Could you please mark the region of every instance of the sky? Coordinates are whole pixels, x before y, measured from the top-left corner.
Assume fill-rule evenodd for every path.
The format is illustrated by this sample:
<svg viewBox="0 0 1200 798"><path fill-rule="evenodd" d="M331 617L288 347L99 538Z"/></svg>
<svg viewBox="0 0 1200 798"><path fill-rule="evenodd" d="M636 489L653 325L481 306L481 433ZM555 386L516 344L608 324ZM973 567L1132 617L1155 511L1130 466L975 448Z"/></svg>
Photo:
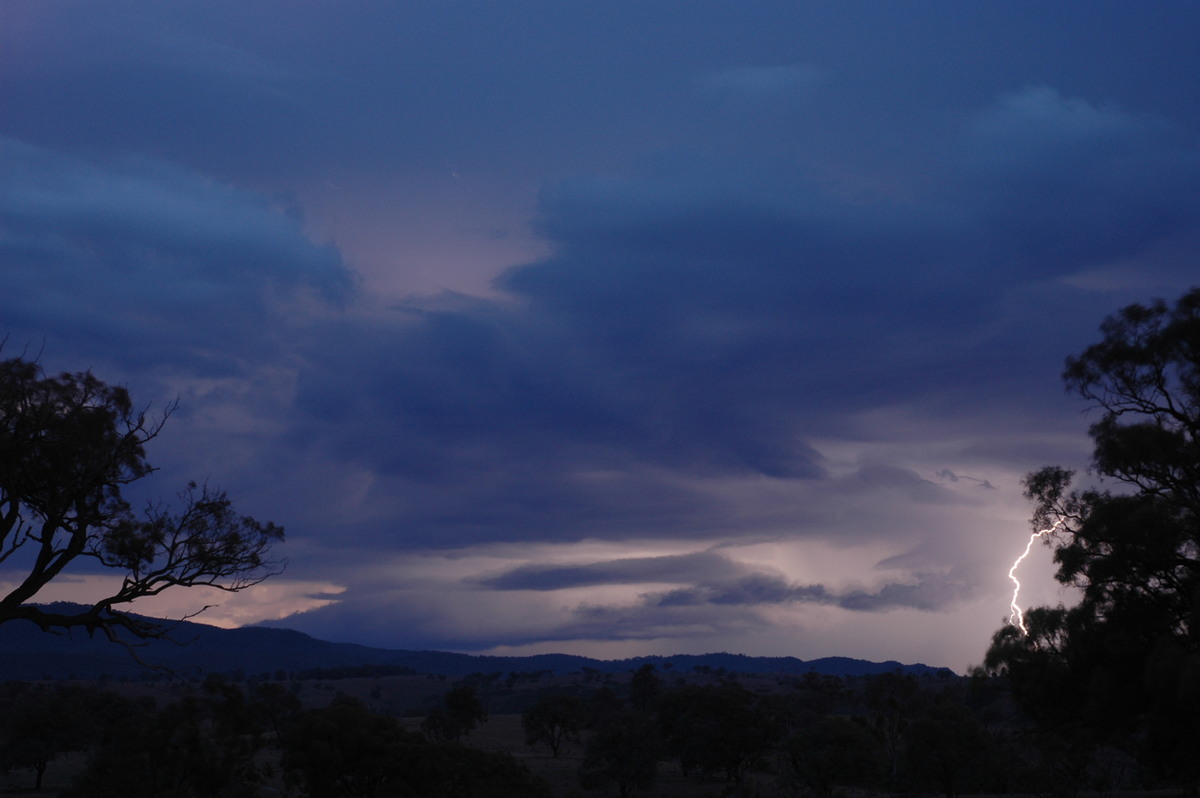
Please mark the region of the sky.
<svg viewBox="0 0 1200 798"><path fill-rule="evenodd" d="M1090 414L1060 382L1063 360L1098 339L1102 318L1130 303L1177 296L1200 281L1195 255L1200 238L1200 6L1187 2L967 2L566 0L114 2L4 0L0 5L0 325L7 357L34 352L49 371L89 369L155 411L180 403L147 453L159 470L136 489L169 500L189 478L227 489L241 511L286 527L286 572L241 595L179 592L144 610L176 615L215 602L202 618L225 626L269 622L332 640L395 648L514 654L569 652L604 658L714 652L923 662L961 670L980 662L1013 597L1007 572L1031 533L1021 476L1049 463L1087 471ZM1023 605L1069 601L1040 545L1020 568ZM78 567L45 598L87 598L107 583Z"/></svg>

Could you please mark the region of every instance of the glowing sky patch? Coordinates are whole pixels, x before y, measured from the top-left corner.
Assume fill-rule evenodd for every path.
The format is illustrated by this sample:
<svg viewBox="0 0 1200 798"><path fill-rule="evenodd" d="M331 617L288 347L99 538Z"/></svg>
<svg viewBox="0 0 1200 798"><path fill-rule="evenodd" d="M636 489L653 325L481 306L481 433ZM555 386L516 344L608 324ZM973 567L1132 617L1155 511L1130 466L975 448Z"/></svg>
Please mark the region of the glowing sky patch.
<svg viewBox="0 0 1200 798"><path fill-rule="evenodd" d="M332 583L305 581L276 577L235 594L208 587L197 587L184 590L169 590L154 596L148 596L116 609L123 611L168 619L191 618L199 622L225 628L232 628L285 618L291 615L335 604L347 588ZM119 588L120 578L105 575L61 577L50 584L38 596L38 600L44 602L60 601L85 604L112 593ZM16 582L0 581L5 592L15 587Z"/></svg>

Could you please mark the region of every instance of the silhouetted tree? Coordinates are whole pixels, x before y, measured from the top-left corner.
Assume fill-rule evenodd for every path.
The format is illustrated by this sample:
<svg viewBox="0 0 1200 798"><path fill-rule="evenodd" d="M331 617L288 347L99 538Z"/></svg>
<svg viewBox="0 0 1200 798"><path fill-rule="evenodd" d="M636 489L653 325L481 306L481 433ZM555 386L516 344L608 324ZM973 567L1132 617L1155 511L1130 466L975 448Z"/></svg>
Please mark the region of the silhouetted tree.
<svg viewBox="0 0 1200 798"><path fill-rule="evenodd" d="M1017 701L1048 731L1047 718L1074 718L1072 735L1126 745L1165 778L1197 784L1200 773L1200 635L1196 617L1200 611L1200 289L1193 289L1171 306L1162 301L1127 307L1104 321L1101 341L1067 362L1063 377L1068 387L1101 413L1089 431L1094 444L1092 472L1117 489L1071 489L1072 473L1059 467L1047 467L1026 477L1027 496L1035 502L1034 529L1055 529L1046 537L1058 565L1057 580L1080 589L1083 600L1073 608L1029 613L1031 635L1007 625L996 633L984 664L993 672L1009 675ZM1065 685L1054 694L1038 686L1039 680Z"/></svg>
<svg viewBox="0 0 1200 798"><path fill-rule="evenodd" d="M404 795L400 787L413 780L411 769L406 774L405 761L426 764L428 757L405 755L405 749L417 748L420 752L431 746L421 736L404 731L393 718L371 714L363 703L355 699L339 698L328 707L304 713L291 728L286 738L282 765L288 772L300 775L309 796L368 798L386 795Z"/></svg>
<svg viewBox="0 0 1200 798"><path fill-rule="evenodd" d="M237 515L225 493L191 484L180 494L181 506L175 513L154 504L139 515L124 498L121 489L153 472L143 448L158 435L169 412L156 422L134 408L126 388L108 385L87 372L47 377L37 363L18 358L0 361L0 561L10 567L19 564L23 575L0 601L0 624L22 618L44 628L80 627L118 639L117 629L141 638L161 635L163 627L119 612L122 605L173 587L208 586L237 592L280 570L270 557L270 548L284 536L282 528ZM76 559L88 560L123 575L119 589L76 614L34 606L39 592Z"/></svg>
<svg viewBox="0 0 1200 798"><path fill-rule="evenodd" d="M943 697L926 704L910 723L905 739L905 760L914 778L920 783L934 783L947 798L955 798L963 788L969 777L981 777L985 769L982 765L988 752L989 742L981 725L965 705Z"/></svg>
<svg viewBox="0 0 1200 798"><path fill-rule="evenodd" d="M586 790L616 784L621 798L627 798L637 790L651 788L656 781L658 760L659 742L652 720L642 713L625 710L607 716L600 726L585 744L584 758L579 770L579 782Z"/></svg>
<svg viewBox="0 0 1200 798"><path fill-rule="evenodd" d="M811 671L804 675L797 685L796 700L791 703L819 715L829 714L843 697L846 689L844 681L838 676L821 674Z"/></svg>
<svg viewBox="0 0 1200 798"><path fill-rule="evenodd" d="M729 781L740 783L746 771L767 753L779 739L781 726L774 706L737 684L723 684L716 686L690 685L666 692L659 701L659 723L668 751L678 759L685 774L696 772L703 774L722 773Z"/></svg>
<svg viewBox="0 0 1200 798"><path fill-rule="evenodd" d="M607 685L601 685L588 696L585 705L585 728L598 728L609 716L621 712L625 707L624 703L613 688Z"/></svg>
<svg viewBox="0 0 1200 798"><path fill-rule="evenodd" d="M443 697L442 706L436 708L427 715L421 726L422 731L433 740L437 742L456 742L471 733L485 716L484 707L473 685L459 685L450 689Z"/></svg>
<svg viewBox="0 0 1200 798"><path fill-rule="evenodd" d="M277 681L268 681L254 686L251 690L250 700L252 710L258 718L258 723L271 731L274 735L277 742L282 740L291 723L298 717L302 710L302 703L296 694Z"/></svg>
<svg viewBox="0 0 1200 798"><path fill-rule="evenodd" d="M650 663L645 663L636 671L630 681L630 705L636 710L647 711L651 709L661 690L661 680L657 674L654 664Z"/></svg>
<svg viewBox="0 0 1200 798"><path fill-rule="evenodd" d="M263 772L254 759L259 747L257 735L239 733L221 721L221 703L229 698L228 694L203 697L188 696L157 711L146 707L106 734L104 743L91 754L86 767L64 796L72 798L257 798Z"/></svg>
<svg viewBox="0 0 1200 798"><path fill-rule="evenodd" d="M305 712L293 723L285 738L284 770L312 798L492 798L550 798L545 784L507 754L481 751L454 744L435 743L420 734L403 730L394 718L373 714L357 699L339 698L327 708Z"/></svg>
<svg viewBox="0 0 1200 798"><path fill-rule="evenodd" d="M888 776L895 778L898 774L904 736L911 718L920 700L918 684L915 677L898 671L874 675L867 678L864 697L876 732L882 741L886 758Z"/></svg>
<svg viewBox="0 0 1200 798"><path fill-rule="evenodd" d="M782 744L783 758L786 765L783 780L799 794L810 792L821 798L830 798L838 786L871 786L876 784L883 770L883 748L865 725L842 716L829 716L820 719L810 726L793 732Z"/></svg>
<svg viewBox="0 0 1200 798"><path fill-rule="evenodd" d="M553 757L557 758L564 743L579 741L579 733L582 728L585 717L586 709L582 699L573 695L552 694L542 697L523 713L522 718L526 744L530 746L545 744L550 750Z"/></svg>
<svg viewBox="0 0 1200 798"><path fill-rule="evenodd" d="M50 762L62 754L84 748L88 740L88 719L76 696L70 695L60 686L16 684L6 686L0 705L0 770L6 773L15 769L31 769L34 775L34 790L41 790L45 772Z"/></svg>
<svg viewBox="0 0 1200 798"><path fill-rule="evenodd" d="M437 771L442 778L424 787L422 791L413 794L413 798L435 795L447 798L552 798L547 784L510 755L502 752L486 751L459 745L435 746L434 757L438 764Z"/></svg>

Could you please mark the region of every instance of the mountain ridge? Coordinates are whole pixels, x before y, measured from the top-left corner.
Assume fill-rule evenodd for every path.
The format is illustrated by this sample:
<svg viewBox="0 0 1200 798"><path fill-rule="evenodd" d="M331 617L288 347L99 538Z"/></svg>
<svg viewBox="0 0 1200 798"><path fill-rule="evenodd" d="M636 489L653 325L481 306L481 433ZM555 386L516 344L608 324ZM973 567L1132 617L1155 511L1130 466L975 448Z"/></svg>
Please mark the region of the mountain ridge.
<svg viewBox="0 0 1200 798"><path fill-rule="evenodd" d="M646 664L679 671L708 670L741 673L816 674L842 676L859 676L895 671L920 675L956 675L948 668L894 661L874 662L845 657L825 657L806 661L793 657L760 657L728 653L657 655L608 660L569 654L504 656L424 650L389 649L320 640L299 631L271 626L253 626L225 629L192 621L169 622L172 639L147 641L134 647L137 659L123 646L79 632L49 633L27 621L19 620L0 625L0 680L151 678L156 674L171 673L182 676L202 676L208 673L240 673L245 675L294 678L302 672L360 669L463 677L475 673L548 671L558 675L591 670L603 673L629 672ZM77 606L62 603L51 606L66 612Z"/></svg>

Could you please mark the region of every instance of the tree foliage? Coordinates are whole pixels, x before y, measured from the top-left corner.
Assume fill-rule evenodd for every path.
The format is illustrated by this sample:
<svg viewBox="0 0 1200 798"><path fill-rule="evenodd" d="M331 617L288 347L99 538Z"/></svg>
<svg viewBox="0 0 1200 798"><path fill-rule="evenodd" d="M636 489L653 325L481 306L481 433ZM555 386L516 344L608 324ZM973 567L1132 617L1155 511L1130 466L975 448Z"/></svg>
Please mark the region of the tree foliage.
<svg viewBox="0 0 1200 798"><path fill-rule="evenodd" d="M946 798L955 798L967 786L986 769L985 764L990 747L982 725L964 704L942 697L925 706L913 720L906 735L906 750L907 766L917 783L937 786Z"/></svg>
<svg viewBox="0 0 1200 798"><path fill-rule="evenodd" d="M781 734L780 724L770 703L736 683L718 685L690 685L666 692L660 699L658 717L659 725L667 751L677 758L684 773L695 773L707 776L718 773L734 784L740 783L746 772L774 746Z"/></svg>
<svg viewBox="0 0 1200 798"><path fill-rule="evenodd" d="M640 711L649 711L661 692L662 686L661 680L657 673L656 667L651 663L645 663L635 672L630 681L630 703L633 708Z"/></svg>
<svg viewBox="0 0 1200 798"><path fill-rule="evenodd" d="M522 720L526 744L532 746L543 744L549 748L553 758L558 757L565 743L570 742L579 742L586 713L586 708L582 699L576 695L552 694L542 697L523 713Z"/></svg>
<svg viewBox="0 0 1200 798"><path fill-rule="evenodd" d="M422 753L430 747L421 735L403 730L394 718L372 714L359 700L339 699L328 707L306 713L292 728L286 740L283 768L301 775L308 794L315 796L346 796L350 798L371 798L375 796L412 794L413 763L421 769L429 768L429 758Z"/></svg>
<svg viewBox="0 0 1200 798"><path fill-rule="evenodd" d="M258 729L247 721L249 717L243 693L232 685L209 682L200 695L188 695L157 710L151 704L124 706L118 719L103 718L108 728L97 735L101 740L65 797L77 798L256 798L266 774L255 756L261 745Z"/></svg>
<svg viewBox="0 0 1200 798"><path fill-rule="evenodd" d="M496 737L475 744L435 741L394 716L371 712L363 700L315 684L301 707L301 683L235 682L236 674L211 674L203 681L163 683L153 692L132 700L128 686L114 690L78 684L0 683L0 768L31 785L46 771L46 789L54 791L69 771L75 779L63 796L101 798L154 796L246 798L281 794L325 798L549 798L550 787L510 754L489 750ZM577 773L579 787L605 794L836 795L848 789L926 791L933 787L993 794L1045 792L1040 781L1026 777L1045 748L1021 748L1021 737L984 733L979 719L1012 709L999 690L981 691L947 679L901 680L890 675L857 678L837 688L837 701L815 710L810 688L833 692L833 683L780 678L772 689L758 678L752 691L727 674L719 684L681 681L663 692L649 711L609 706L593 728L585 729ZM899 777L889 778L883 738L872 703L901 687L908 721L899 728ZM526 760L558 784L558 794L579 794L562 782L571 765L547 757ZM529 706L573 695L554 687ZM666 766L658 785L659 765L671 758L688 768ZM75 750L82 764L56 761ZM1072 765L1059 748L1054 764ZM348 683L343 686L366 693L368 685Z"/></svg>
<svg viewBox="0 0 1200 798"><path fill-rule="evenodd" d="M306 712L299 717L286 736L282 767L303 790L301 794L321 798L424 798L429 795L450 798L549 798L548 787L508 754L471 749L458 744L432 741L420 734L403 729L395 718L371 713L361 701L341 697L327 707Z"/></svg>
<svg viewBox="0 0 1200 798"><path fill-rule="evenodd" d="M41 790L44 774L49 763L61 754L84 748L90 730L76 696L59 686L43 685L22 685L18 683L6 685L0 702L0 772L26 768L34 772L33 790Z"/></svg>
<svg viewBox="0 0 1200 798"><path fill-rule="evenodd" d="M842 716L830 715L819 719L814 724L795 731L783 741L782 749L784 764L783 781L799 794L811 793L819 798L832 798L838 786L864 786L876 784L883 767L883 756L880 744L864 725Z"/></svg>
<svg viewBox="0 0 1200 798"><path fill-rule="evenodd" d="M443 696L442 705L431 710L422 723L420 730L435 742L457 742L469 735L486 716L485 708L473 685L460 684L452 688Z"/></svg>
<svg viewBox="0 0 1200 798"><path fill-rule="evenodd" d="M1059 582L1078 588L1082 597L1077 607L1030 611L1028 636L1011 626L996 632L985 665L1010 678L1016 696L1044 730L1060 730L1076 739L1123 744L1141 754L1143 764L1167 779L1195 781L1200 774L1193 752L1200 749L1200 451L1200 289L1193 289L1171 306L1162 301L1128 306L1102 323L1102 340L1067 361L1063 377L1068 388L1100 413L1089 431L1094 444L1092 468L1100 487L1072 488L1073 473L1058 467L1047 467L1026 477L1027 496L1035 503L1034 529L1056 528L1051 537Z"/></svg>
<svg viewBox="0 0 1200 798"><path fill-rule="evenodd" d="M918 701L919 685L912 675L894 671L874 676L867 681L865 692L865 701L870 711L871 722L877 735L883 742L889 776L895 778L899 771L900 756L906 731Z"/></svg>
<svg viewBox="0 0 1200 798"><path fill-rule="evenodd" d="M637 791L651 788L656 781L659 755L659 738L652 720L641 712L625 710L608 715L586 743L583 760L578 772L579 784L585 789L596 789L615 783L621 798L627 798Z"/></svg>
<svg viewBox="0 0 1200 798"><path fill-rule="evenodd" d="M171 409L156 422L134 407L127 389L105 383L88 372L47 376L38 363L21 358L0 361L0 566L20 572L16 586L0 599L0 623L24 618L45 629L79 627L120 640L119 629L139 639L161 635L162 627L120 612L130 602L175 587L206 586L232 591L244 589L279 571L281 564L271 558L271 547L283 538L283 528L237 514L225 492L191 483L180 494L177 509L151 503L138 513L123 495L123 488L153 473L144 447L158 435ZM36 606L39 593L73 564L87 562L123 577L118 589L75 615Z"/></svg>

